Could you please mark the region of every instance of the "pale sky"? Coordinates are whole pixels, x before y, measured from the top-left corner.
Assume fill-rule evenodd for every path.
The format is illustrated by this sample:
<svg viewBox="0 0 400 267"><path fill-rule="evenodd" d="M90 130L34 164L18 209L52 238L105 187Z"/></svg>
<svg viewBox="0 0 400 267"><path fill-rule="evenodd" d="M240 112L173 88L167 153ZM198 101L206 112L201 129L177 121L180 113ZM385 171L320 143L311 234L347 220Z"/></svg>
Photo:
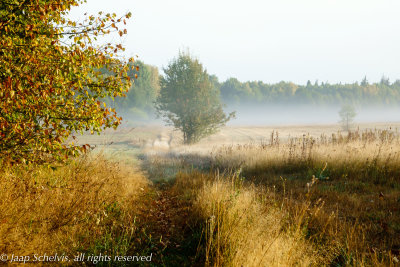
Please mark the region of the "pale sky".
<svg viewBox="0 0 400 267"><path fill-rule="evenodd" d="M394 81L400 78L400 0L214 0L106 0L87 0L87 4L74 9L71 13L72 18L84 13L94 14L101 10L122 15L129 11L134 15L128 22L128 34L123 43L127 56L138 55L143 62L163 68L178 54L179 50L188 48L203 64L210 74L216 74L221 82L230 77L236 77L241 81L256 80L272 83L283 80L303 84L308 80L330 81L330 83L359 81L366 75L370 82L380 81L382 74Z"/></svg>

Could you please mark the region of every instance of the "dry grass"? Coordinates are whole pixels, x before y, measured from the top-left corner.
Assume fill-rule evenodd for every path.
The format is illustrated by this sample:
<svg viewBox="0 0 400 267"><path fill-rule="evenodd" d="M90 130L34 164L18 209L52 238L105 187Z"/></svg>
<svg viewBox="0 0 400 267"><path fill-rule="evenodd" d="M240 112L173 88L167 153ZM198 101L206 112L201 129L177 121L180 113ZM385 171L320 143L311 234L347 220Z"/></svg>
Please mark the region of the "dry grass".
<svg viewBox="0 0 400 267"><path fill-rule="evenodd" d="M100 156L80 159L54 170L44 167L25 167L3 168L0 172L0 249L3 253L21 255L63 253L71 257L77 253L118 255L134 255L138 252L153 252L157 264L174 266L182 262L210 266L396 266L400 250L400 140L396 133L383 130L357 132L346 135L335 133L328 136L304 135L299 138L282 139L282 135L275 132L266 139L262 128L259 137L248 144L226 145L209 152L212 146L231 133L227 130L207 145L200 144L186 148L173 144L170 148L146 147L150 139L163 140L165 133L159 137L153 132L131 143L129 131L113 138L121 141L116 148L130 149L128 155L141 155L148 177L155 180L176 180L172 188L168 186L148 190L148 181L141 172L119 163L111 162ZM253 130L236 129L244 135L242 142L251 135ZM147 156L139 153L139 147L148 152ZM122 152L120 160L126 156Z"/></svg>
<svg viewBox="0 0 400 267"><path fill-rule="evenodd" d="M321 265L323 259L314 253L312 246L306 241L300 229L285 227L287 219L287 213L276 206L271 193L252 186L245 186L236 175L232 176L231 180L218 175L207 175L195 172L187 174L179 174L174 188L180 191L180 194L193 201L192 217L203 223L203 239L202 248L206 266L300 266Z"/></svg>
<svg viewBox="0 0 400 267"><path fill-rule="evenodd" d="M351 133L347 136L336 134L330 137L322 136L317 139L305 135L301 138L293 139L282 145L273 135L269 143L229 146L225 146L214 152L213 168L222 169L241 170L246 180L265 186L273 193L279 206L289 214L288 227L301 227L308 240L316 244L321 255L332 264L342 266L394 266L399 258L400 242L400 216L399 212L400 200L400 141L397 135L389 131L368 131ZM303 212L306 207L307 213Z"/></svg>
<svg viewBox="0 0 400 267"><path fill-rule="evenodd" d="M44 255L65 254L71 259L80 252L96 254L118 255L126 255L128 251L136 251L135 245L132 241L140 234L140 229L135 220L134 205L139 197L148 186L146 178L138 171L106 160L99 155L95 158L85 157L74 161L67 165L58 167L54 169L41 166L21 166L9 168L3 168L0 172L0 251L7 254L24 255Z"/></svg>
<svg viewBox="0 0 400 267"><path fill-rule="evenodd" d="M176 195L192 203L188 223L194 227L200 223L204 235L197 255L203 255L208 266L254 266L258 264L272 266L310 265L317 266L394 266L398 263L400 247L400 217L399 213L400 199L400 142L397 132L384 129L359 131L345 135L332 129L329 136L312 134L304 134L298 138L282 138L283 134L274 132L267 139L263 129L259 129L260 135L249 143L222 146L210 152L212 146L219 143L226 136L225 143L233 143L229 135L234 133L225 131L197 145L188 147L172 146L167 150L154 147L149 149L146 160L150 177L155 180L173 179L181 169L189 174L179 174L174 188ZM240 175L201 175L191 171L196 168L206 173L210 170L218 170L222 173L240 173ZM252 129L245 130L240 128L240 132L251 139ZM244 182L236 182L239 176Z"/></svg>

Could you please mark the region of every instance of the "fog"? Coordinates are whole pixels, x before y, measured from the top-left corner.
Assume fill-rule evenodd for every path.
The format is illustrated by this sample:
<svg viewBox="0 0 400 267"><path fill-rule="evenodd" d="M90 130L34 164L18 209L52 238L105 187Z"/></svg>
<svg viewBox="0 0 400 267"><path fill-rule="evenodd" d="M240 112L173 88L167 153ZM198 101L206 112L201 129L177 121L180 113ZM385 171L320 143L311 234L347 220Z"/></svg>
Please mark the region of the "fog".
<svg viewBox="0 0 400 267"><path fill-rule="evenodd" d="M236 119L231 120L227 125L236 126L240 125L245 126L287 125L318 124L334 124L340 121L339 111L341 107L340 106L334 107L324 107L300 105L269 105L264 107L260 106L228 106L226 109L227 112L236 111ZM393 122L400 122L400 107L360 107L355 109L357 114L354 120L355 123Z"/></svg>
<svg viewBox="0 0 400 267"><path fill-rule="evenodd" d="M337 124L340 120L339 112L340 106L335 107L331 106L327 107L310 106L302 105L285 105L269 105L264 107L260 106L227 106L225 110L227 114L232 111L236 111L236 118L231 120L226 124L229 126L273 126L327 124ZM373 123L400 122L400 107L360 107L355 109L357 114L354 120L354 124L361 123ZM123 118L121 127L128 126L161 126L166 124L162 119L158 118L153 114L149 115L146 119L134 117L126 113L120 114Z"/></svg>

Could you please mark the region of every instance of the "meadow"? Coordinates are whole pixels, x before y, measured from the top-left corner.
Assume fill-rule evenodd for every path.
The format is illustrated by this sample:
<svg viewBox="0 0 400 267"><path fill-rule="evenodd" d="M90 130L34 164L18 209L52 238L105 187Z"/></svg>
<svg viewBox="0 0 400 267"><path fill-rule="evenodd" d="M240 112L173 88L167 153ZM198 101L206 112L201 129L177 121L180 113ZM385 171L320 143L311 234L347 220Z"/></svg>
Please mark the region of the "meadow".
<svg viewBox="0 0 400 267"><path fill-rule="evenodd" d="M152 156L153 177L171 177L171 166L192 174L185 179L189 180L198 179L207 181L194 199L206 198L202 204L197 204L203 208L215 205L213 211L208 210L208 227L215 227L214 234L210 239L212 255L214 266L245 266L275 265L380 266L397 266L400 246L400 186L399 182L400 172L400 141L396 125L371 125L365 124L350 133L343 133L333 126L283 127L278 130L263 127L227 129L195 146L181 150L172 148L164 154ZM273 225L291 236L292 242L276 240L273 233L261 229L274 229L269 225L264 226L265 220L272 212L276 221ZM270 247L262 249L253 247L264 242L272 244L293 244L281 262L278 257L286 254L284 246L273 252L275 259L265 256L273 251ZM247 198L250 204L230 217L230 209L241 209L230 205L246 205L247 201L241 198L231 203L232 195ZM261 249L256 254L263 259L259 261L239 261L240 255L248 255L253 260L258 258L252 254L256 249ZM260 211L251 211L259 205L268 210L266 214ZM212 196L205 197L203 190L216 190ZM208 173L206 178L196 172L192 173L193 169ZM217 224L210 222L210 218L216 218ZM303 257L296 258L296 251ZM299 241L303 250L297 248ZM163 173L153 166L159 166ZM277 208L277 216L272 209ZM229 246L221 248L221 244Z"/></svg>
<svg viewBox="0 0 400 267"><path fill-rule="evenodd" d="M143 266L248 266L398 266L400 257L400 140L397 128L400 124L383 124L361 124L350 133L341 132L339 125L309 125L270 127L230 126L192 146L182 146L180 134L167 127L151 126L131 128L123 127L116 131L107 130L103 135L86 135L77 138L79 143L88 143L96 147L91 153L64 166L18 167L1 170L0 220L1 250L8 254L29 255L40 253L68 255L70 259L82 252L88 255L152 255L152 263L142 262ZM100 266L129 265L125 262L100 261ZM70 266L76 263L71 260L63 263Z"/></svg>

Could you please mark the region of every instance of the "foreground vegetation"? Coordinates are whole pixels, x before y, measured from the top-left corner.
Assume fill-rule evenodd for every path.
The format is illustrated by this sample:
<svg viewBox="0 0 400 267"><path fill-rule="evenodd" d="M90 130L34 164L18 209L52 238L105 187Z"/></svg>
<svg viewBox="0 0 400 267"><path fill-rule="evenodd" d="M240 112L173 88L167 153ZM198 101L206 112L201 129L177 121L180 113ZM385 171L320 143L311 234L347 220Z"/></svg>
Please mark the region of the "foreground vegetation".
<svg viewBox="0 0 400 267"><path fill-rule="evenodd" d="M71 162L64 166L50 168L43 166L15 166L11 168L3 168L0 172L0 222L0 251L8 255L30 256L31 262L34 258L33 255L63 255L69 258L69 264L78 263L73 258L83 252L87 255L107 255L111 256L133 254L140 252L147 253L140 242L132 242L140 237L143 241L144 232L137 219L135 206L148 189L148 181L140 172L106 160L99 156L95 158L85 157ZM66 258L52 263L57 264L61 262L68 263Z"/></svg>
<svg viewBox="0 0 400 267"><path fill-rule="evenodd" d="M317 139L306 136L289 140L287 144L280 144L278 136L272 134L269 144L228 146L218 150L214 159L215 168L241 170L243 178L264 188L275 196L276 203L288 214L288 223L301 229L306 238L316 246L319 255L324 257L330 264L363 266L392 265L398 262L400 243L400 218L399 214L400 188L400 158L399 151L400 145L398 135L390 131L367 131L350 133L346 136L335 134L330 137L322 136Z"/></svg>
<svg viewBox="0 0 400 267"><path fill-rule="evenodd" d="M390 130L354 132L345 135L339 133L329 136L322 135L318 138L304 135L281 143L277 133L272 133L270 140L257 144L242 144L219 147L207 156L170 153L163 156L152 156L148 168L150 177L175 177L175 173L181 170L174 187L179 191L179 195L191 200L193 217L200 221L203 235L202 247L206 265L213 266L260 266L293 265L334 266L394 266L399 263L400 233L399 203L400 199L399 180L400 173L399 140L398 133Z"/></svg>
<svg viewBox="0 0 400 267"><path fill-rule="evenodd" d="M399 203L400 199L399 181L400 173L399 137L396 132L382 130L351 133L347 135L337 134L315 138L307 135L282 142L274 132L267 142L226 146L214 149L209 155L170 153L145 153L137 156L145 173L125 163L113 162L93 153L58 167L16 165L1 169L0 214L0 248L4 253L17 255L50 254L66 255L72 260L64 263L73 266L75 256L83 253L87 255L152 255L152 261L140 264L155 266L394 266L399 263L400 229ZM102 261L98 265L129 265L128 262Z"/></svg>

